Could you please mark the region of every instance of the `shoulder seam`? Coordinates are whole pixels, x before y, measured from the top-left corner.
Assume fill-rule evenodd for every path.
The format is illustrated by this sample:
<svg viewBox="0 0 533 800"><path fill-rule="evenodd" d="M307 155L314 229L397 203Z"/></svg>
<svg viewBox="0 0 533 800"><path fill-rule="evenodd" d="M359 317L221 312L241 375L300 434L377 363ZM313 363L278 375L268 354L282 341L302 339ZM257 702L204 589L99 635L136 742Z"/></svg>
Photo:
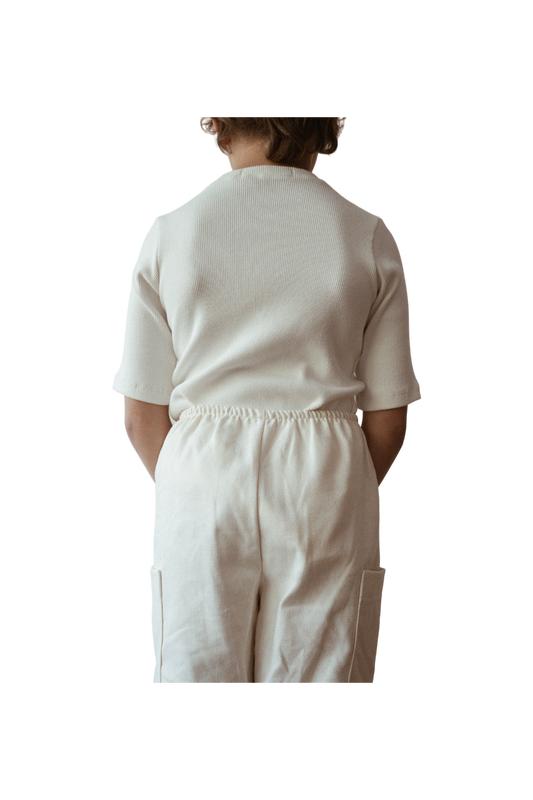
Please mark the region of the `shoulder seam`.
<svg viewBox="0 0 533 800"><path fill-rule="evenodd" d="M378 217L373 231L371 247L372 253L372 257L374 269L374 275L376 287L376 296L379 292L380 285L380 275L379 270L375 256L374 249L374 240L378 225L382 221L380 217Z"/></svg>

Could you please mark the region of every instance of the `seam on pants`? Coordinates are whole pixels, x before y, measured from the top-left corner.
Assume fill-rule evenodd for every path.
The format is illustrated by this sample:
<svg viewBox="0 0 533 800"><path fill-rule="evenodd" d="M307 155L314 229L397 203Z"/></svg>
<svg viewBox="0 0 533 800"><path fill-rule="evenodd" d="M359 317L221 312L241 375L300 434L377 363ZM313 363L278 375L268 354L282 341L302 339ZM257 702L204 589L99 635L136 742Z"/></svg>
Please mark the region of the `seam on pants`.
<svg viewBox="0 0 533 800"><path fill-rule="evenodd" d="M161 641L160 645L159 668L159 682L162 683L162 660L164 629L163 601L162 582L162 571L159 571L159 584L160 602L161 624Z"/></svg>
<svg viewBox="0 0 533 800"><path fill-rule="evenodd" d="M259 556L261 560L261 574L259 579L259 583L261 586L261 580L263 576L263 551L261 545L261 531L259 525L259 477L261 470L261 456L263 452L263 441L265 434L266 421L264 422L261 431L261 437L259 447L259 452L257 455L257 478L255 486L255 523L259 547Z"/></svg>
<svg viewBox="0 0 533 800"><path fill-rule="evenodd" d="M265 419L261 430L258 457L256 487L256 526L260 563L259 587L261 584L263 569L263 563L261 541L261 535L259 519L259 486L261 466L261 457L263 440L266 423ZM256 637L256 631L255 629L253 638L252 649L253 654L252 661L252 674L251 678L252 682L255 682L256 669L255 657ZM259 607L260 605L260 596L259 598Z"/></svg>
<svg viewBox="0 0 533 800"><path fill-rule="evenodd" d="M364 575L364 569L361 575L359 589L357 610L356 625L352 654L349 671L348 673L347 682L350 682L352 672L353 668L357 644L358 631L359 627L360 616L362 597L363 593Z"/></svg>

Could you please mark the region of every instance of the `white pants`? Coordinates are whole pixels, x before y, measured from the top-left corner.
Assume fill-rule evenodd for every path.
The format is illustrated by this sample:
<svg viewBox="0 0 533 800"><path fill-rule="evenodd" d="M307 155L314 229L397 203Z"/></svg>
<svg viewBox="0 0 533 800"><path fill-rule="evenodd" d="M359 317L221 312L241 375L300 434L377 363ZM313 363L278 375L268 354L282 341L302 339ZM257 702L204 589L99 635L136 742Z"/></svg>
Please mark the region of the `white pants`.
<svg viewBox="0 0 533 800"><path fill-rule="evenodd" d="M356 414L329 410L299 411L263 411L244 407L194 406L185 410L166 436L155 470L156 508L152 575L152 622L156 663L154 682L373 682L385 570L379 566L379 489L371 456Z"/></svg>

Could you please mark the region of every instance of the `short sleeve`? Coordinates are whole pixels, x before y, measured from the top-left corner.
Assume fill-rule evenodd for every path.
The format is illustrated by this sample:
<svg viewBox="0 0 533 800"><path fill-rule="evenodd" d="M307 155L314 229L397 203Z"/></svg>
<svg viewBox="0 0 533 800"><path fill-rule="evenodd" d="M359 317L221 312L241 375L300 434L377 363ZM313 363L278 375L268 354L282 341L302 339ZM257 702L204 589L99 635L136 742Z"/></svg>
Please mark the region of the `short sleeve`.
<svg viewBox="0 0 533 800"><path fill-rule="evenodd" d="M404 271L396 242L382 220L378 218L372 244L378 291L364 328L362 351L355 370L356 378L365 384L365 389L356 395L357 407L364 411L379 410L404 406L421 398L420 388L413 369L410 348L408 299Z"/></svg>
<svg viewBox="0 0 533 800"><path fill-rule="evenodd" d="M133 272L126 319L126 326L122 358L121 364L112 384L112 389L130 398L160 405L169 405L173 386L172 377L177 361L173 347L172 334L159 295L159 232L160 218L157 218L145 238Z"/></svg>

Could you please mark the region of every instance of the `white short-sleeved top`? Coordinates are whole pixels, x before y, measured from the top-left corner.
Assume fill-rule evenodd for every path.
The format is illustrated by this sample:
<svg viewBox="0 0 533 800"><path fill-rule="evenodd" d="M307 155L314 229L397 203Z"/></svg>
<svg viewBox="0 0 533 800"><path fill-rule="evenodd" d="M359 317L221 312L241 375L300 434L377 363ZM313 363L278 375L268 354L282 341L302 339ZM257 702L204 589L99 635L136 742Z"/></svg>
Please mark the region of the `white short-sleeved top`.
<svg viewBox="0 0 533 800"><path fill-rule="evenodd" d="M302 409L377 410L403 406L422 398L413 369L410 348L408 299L404 271L397 245L382 219L354 205L309 170L278 165L258 165L225 172L190 201L168 213L157 217L145 238L132 276L122 360L111 387L125 396L150 403L169 406L169 417L174 423L184 409L192 405L217 405L267 409Z"/></svg>

